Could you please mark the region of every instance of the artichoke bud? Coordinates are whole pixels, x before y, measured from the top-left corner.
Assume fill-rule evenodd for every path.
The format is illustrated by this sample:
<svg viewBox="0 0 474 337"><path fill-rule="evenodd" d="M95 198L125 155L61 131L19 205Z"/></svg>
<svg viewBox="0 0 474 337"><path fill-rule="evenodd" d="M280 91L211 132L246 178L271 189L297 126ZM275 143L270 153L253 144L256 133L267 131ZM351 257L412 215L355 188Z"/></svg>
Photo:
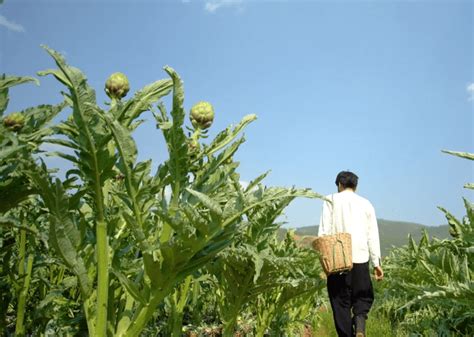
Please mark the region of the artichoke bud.
<svg viewBox="0 0 474 337"><path fill-rule="evenodd" d="M19 131L23 128L25 123L25 119L24 115L18 112L16 112L6 116L3 120L3 125L8 128L15 132Z"/></svg>
<svg viewBox="0 0 474 337"><path fill-rule="evenodd" d="M206 129L210 127L214 119L214 112L213 108L211 104L207 102L199 102L191 108L190 115L190 119L193 127L202 129Z"/></svg>
<svg viewBox="0 0 474 337"><path fill-rule="evenodd" d="M117 72L109 76L105 84L105 91L111 99L116 99L120 100L122 98L126 96L130 88L128 78L123 73Z"/></svg>

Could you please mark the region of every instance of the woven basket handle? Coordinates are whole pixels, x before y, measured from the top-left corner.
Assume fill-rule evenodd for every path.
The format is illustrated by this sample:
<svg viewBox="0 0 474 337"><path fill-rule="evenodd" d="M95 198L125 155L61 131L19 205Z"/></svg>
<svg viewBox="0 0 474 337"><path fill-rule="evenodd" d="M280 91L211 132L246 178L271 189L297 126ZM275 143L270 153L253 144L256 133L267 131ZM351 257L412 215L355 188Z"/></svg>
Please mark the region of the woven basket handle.
<svg viewBox="0 0 474 337"><path fill-rule="evenodd" d="M323 264L326 274L328 274L330 270L330 263L327 257L323 257L322 260Z"/></svg>
<svg viewBox="0 0 474 337"><path fill-rule="evenodd" d="M344 262L344 266L346 266L348 265L346 260L346 256L344 248L344 244L341 239L337 239L336 244L333 245L333 265L336 265L336 249L337 243L339 243L341 247L342 251L343 258Z"/></svg>

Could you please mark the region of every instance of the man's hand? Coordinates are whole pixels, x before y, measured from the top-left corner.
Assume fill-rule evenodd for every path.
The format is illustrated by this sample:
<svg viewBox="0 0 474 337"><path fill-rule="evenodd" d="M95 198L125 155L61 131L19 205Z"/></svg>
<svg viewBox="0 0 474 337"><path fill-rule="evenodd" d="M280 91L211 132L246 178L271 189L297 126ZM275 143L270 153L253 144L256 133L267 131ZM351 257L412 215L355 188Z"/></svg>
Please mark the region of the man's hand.
<svg viewBox="0 0 474 337"><path fill-rule="evenodd" d="M378 266L374 268L374 275L376 280L379 281L383 280L384 274L382 268L379 266Z"/></svg>

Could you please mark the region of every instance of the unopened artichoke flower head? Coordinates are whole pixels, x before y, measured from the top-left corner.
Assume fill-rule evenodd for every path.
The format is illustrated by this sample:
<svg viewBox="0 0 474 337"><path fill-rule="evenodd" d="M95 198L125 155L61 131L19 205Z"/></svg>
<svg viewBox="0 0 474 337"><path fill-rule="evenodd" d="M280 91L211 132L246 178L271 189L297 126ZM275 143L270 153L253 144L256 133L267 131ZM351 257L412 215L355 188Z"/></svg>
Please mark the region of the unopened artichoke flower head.
<svg viewBox="0 0 474 337"><path fill-rule="evenodd" d="M25 123L25 119L24 115L18 112L14 112L7 116L3 119L3 125L8 128L15 132L20 131L23 127Z"/></svg>
<svg viewBox="0 0 474 337"><path fill-rule="evenodd" d="M118 100L126 96L130 88L128 79L125 74L120 72L116 72L109 76L105 84L105 91L110 98Z"/></svg>
<svg viewBox="0 0 474 337"><path fill-rule="evenodd" d="M202 129L206 129L211 126L214 119L214 110L212 105L208 102L201 101L194 105L191 109L190 114L190 118L192 125L196 128Z"/></svg>

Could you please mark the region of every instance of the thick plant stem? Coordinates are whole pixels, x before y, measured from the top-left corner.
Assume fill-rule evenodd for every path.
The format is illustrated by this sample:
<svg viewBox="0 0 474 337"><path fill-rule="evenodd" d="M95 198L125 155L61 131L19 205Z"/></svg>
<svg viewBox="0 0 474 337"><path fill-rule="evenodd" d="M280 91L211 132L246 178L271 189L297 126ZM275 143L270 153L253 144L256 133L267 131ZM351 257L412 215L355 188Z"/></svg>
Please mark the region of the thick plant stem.
<svg viewBox="0 0 474 337"><path fill-rule="evenodd" d="M225 315L226 318L223 325L223 337L233 337L238 315L240 311L241 305L242 305L240 301L236 301L238 302L234 303L235 307L231 308L233 309ZM241 298L240 295L239 298Z"/></svg>
<svg viewBox="0 0 474 337"><path fill-rule="evenodd" d="M150 319L153 315L157 306L162 302L165 297L169 292L171 286L169 283L167 286L161 287L155 291L152 295L151 301L139 309L139 313L129 327L125 334L126 337L138 337L141 333Z"/></svg>
<svg viewBox="0 0 474 337"><path fill-rule="evenodd" d="M20 237L19 256L19 260L18 273L20 277L23 277L25 273L25 266L24 261L25 263L26 247L26 231L21 229L20 233Z"/></svg>
<svg viewBox="0 0 474 337"><path fill-rule="evenodd" d="M19 294L18 303L17 314L17 318L15 332L15 336L20 337L25 336L24 318L26 306L26 299L30 284L32 271L33 261L33 255L29 255L27 261L26 272L24 275L24 282Z"/></svg>
<svg viewBox="0 0 474 337"><path fill-rule="evenodd" d="M172 297L173 308L171 316L172 324L172 337L181 337L182 333L182 327L184 312L184 308L188 299L189 295L188 294L192 279L192 276L188 276L185 280L183 284L179 286L175 292Z"/></svg>
<svg viewBox="0 0 474 337"><path fill-rule="evenodd" d="M261 320L257 326L256 329L256 337L264 337L265 332L267 327L268 327L271 320L270 316L272 315L270 313L265 311Z"/></svg>
<svg viewBox="0 0 474 337"><path fill-rule="evenodd" d="M231 320L227 321L224 323L223 332L223 337L233 337L235 328L237 315L231 315L233 316Z"/></svg>
<svg viewBox="0 0 474 337"><path fill-rule="evenodd" d="M89 335L90 336L95 336L95 323L93 319L92 320L93 314L93 307L94 303L92 302L90 298L87 299L83 301L83 308L87 324Z"/></svg>
<svg viewBox="0 0 474 337"><path fill-rule="evenodd" d="M19 277L23 282L24 285L25 279L25 266L26 244L26 231L21 229L20 233L20 237L18 257L19 257L18 272ZM19 290L18 294L17 317L15 332L16 331L15 335L24 335L23 317L24 315L20 304L20 300L23 290L24 286Z"/></svg>
<svg viewBox="0 0 474 337"><path fill-rule="evenodd" d="M117 327L115 334L117 336L123 336L127 328L131 323L132 317L133 307L135 303L134 299L131 295L127 294L126 296L127 296L125 307L123 311L122 312L122 316L119 321Z"/></svg>
<svg viewBox="0 0 474 337"><path fill-rule="evenodd" d="M104 220L97 223L96 235L97 237L97 255L98 273L97 296L96 337L102 337L106 336L107 322L107 309L109 285L108 256L107 228Z"/></svg>
<svg viewBox="0 0 474 337"><path fill-rule="evenodd" d="M97 156L94 156L93 159L95 174L94 180L95 198L97 213L96 236L97 279L97 301L96 314L95 335L98 337L105 337L107 332L107 326L109 274L109 252L107 232L107 224L105 220L103 192L100 182L101 181L99 165ZM93 153L97 153L93 139L88 128L85 129L86 133L88 137L89 143Z"/></svg>

